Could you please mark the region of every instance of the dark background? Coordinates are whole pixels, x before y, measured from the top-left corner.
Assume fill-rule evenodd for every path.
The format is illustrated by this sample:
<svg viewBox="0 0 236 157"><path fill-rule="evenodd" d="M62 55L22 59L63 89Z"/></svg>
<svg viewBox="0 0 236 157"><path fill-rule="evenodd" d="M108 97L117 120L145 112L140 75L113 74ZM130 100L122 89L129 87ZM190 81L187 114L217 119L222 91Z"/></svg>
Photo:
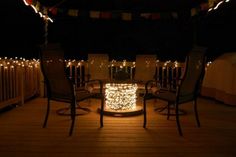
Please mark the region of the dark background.
<svg viewBox="0 0 236 157"><path fill-rule="evenodd" d="M86 59L87 53L108 53L111 58L121 60L123 59L134 60L136 54L156 54L160 60L180 60L184 59L185 54L189 52L194 44L208 47L208 53L209 59L213 59L225 52L233 52L236 48L235 40L236 32L236 9L235 0L223 4L218 9L208 13L204 11L193 17L190 14L190 9L199 5L203 1L179 0L166 1L155 0L135 0L112 0L108 1L102 0L76 0L67 0L59 6L64 9L82 9L89 12L91 10L101 10L105 11L118 10L129 11L133 13L144 12L169 12L173 11L178 13L178 19L173 18L154 20L149 20L137 18L130 21L126 21L118 19L93 19L85 16L81 17L73 17L63 14L51 15L55 23L49 23L48 32L48 42L60 42L68 58ZM1 52L1 56L14 56L30 58L34 57L38 57L39 46L45 42L45 32L43 19L33 12L31 8L23 4L22 0L9 0L1 2ZM41 0L41 3L50 7L58 4L59 0ZM194 41L195 34L197 35Z"/></svg>

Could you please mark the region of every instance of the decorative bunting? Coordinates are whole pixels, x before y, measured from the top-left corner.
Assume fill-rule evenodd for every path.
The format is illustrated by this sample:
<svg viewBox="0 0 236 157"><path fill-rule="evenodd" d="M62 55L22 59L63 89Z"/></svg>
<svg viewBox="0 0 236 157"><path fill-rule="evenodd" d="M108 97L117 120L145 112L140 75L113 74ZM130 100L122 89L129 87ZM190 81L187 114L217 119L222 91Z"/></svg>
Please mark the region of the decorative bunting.
<svg viewBox="0 0 236 157"><path fill-rule="evenodd" d="M152 13L145 12L147 13L139 13L137 12L133 13L123 12L119 10L107 11L86 11L80 10L80 11L76 9L71 9L67 10L58 8L50 8L49 11L52 15L56 15L60 13L67 12L67 15L72 16L88 17L96 19L120 19L126 21L134 20L138 20L139 18L143 18L149 20L169 19L173 18L176 19L178 18L178 13L176 12L166 12L160 13L156 12ZM196 14L195 9L194 7L191 11L191 15Z"/></svg>
<svg viewBox="0 0 236 157"><path fill-rule="evenodd" d="M140 16L146 19L150 19L151 17L151 13L141 13Z"/></svg>
<svg viewBox="0 0 236 157"><path fill-rule="evenodd" d="M33 4L33 0L26 0L27 4L32 5Z"/></svg>
<svg viewBox="0 0 236 157"><path fill-rule="evenodd" d="M160 19L160 13L152 13L151 18L152 20L156 20Z"/></svg>
<svg viewBox="0 0 236 157"><path fill-rule="evenodd" d="M92 18L99 19L100 17L100 12L98 11L90 11L90 17Z"/></svg>
<svg viewBox="0 0 236 157"><path fill-rule="evenodd" d="M105 12L100 12L100 18L105 19L111 19L112 17L112 13L107 11Z"/></svg>
<svg viewBox="0 0 236 157"><path fill-rule="evenodd" d="M196 8L192 8L191 11L191 16L193 16L197 15L197 9Z"/></svg>
<svg viewBox="0 0 236 157"><path fill-rule="evenodd" d="M130 13L122 13L122 20L127 21L133 20L132 19L132 14Z"/></svg>
<svg viewBox="0 0 236 157"><path fill-rule="evenodd" d="M42 17L46 18L41 14L48 15L48 13L51 13L51 15L63 14L67 13L68 14L66 15L78 17L77 16L89 18L102 19L120 19L125 21L138 20L140 19L138 18L143 18L149 20L170 19L177 19L178 17L178 13L176 12L156 12L152 13L144 12L145 13L139 12L131 12L133 13L122 11L123 10L102 11L92 11L82 10L72 9L58 8L59 5L67 0L63 0L58 3L51 8L46 7L41 5L39 1L37 0L24 0L25 5L30 6L34 9L36 13L40 13ZM190 11L191 16L195 16L199 14L203 11L209 11L213 7L219 4L228 2L231 0L208 0L207 2L203 2L198 6L194 8L191 8Z"/></svg>
<svg viewBox="0 0 236 157"><path fill-rule="evenodd" d="M69 9L68 11L68 15L76 17L78 16L78 13L79 11L75 9Z"/></svg>
<svg viewBox="0 0 236 157"><path fill-rule="evenodd" d="M102 11L97 11L91 10L93 11L81 10L73 9L65 10L67 9L53 8L55 7L51 8L50 7L49 11L52 15L56 15L60 13L64 13L67 12L67 15L77 17L77 16L89 18L100 19L120 19L125 21L138 20L141 18L149 20L172 19L178 19L178 15L179 16L177 12L151 12L153 13L147 12L123 12L122 10ZM207 10L209 9L208 3L202 3L201 5L195 8L191 8L190 12L191 16L195 16L199 14L200 11ZM40 4L37 0L37 4L36 7L40 8ZM35 0L28 0L29 2L33 2Z"/></svg>

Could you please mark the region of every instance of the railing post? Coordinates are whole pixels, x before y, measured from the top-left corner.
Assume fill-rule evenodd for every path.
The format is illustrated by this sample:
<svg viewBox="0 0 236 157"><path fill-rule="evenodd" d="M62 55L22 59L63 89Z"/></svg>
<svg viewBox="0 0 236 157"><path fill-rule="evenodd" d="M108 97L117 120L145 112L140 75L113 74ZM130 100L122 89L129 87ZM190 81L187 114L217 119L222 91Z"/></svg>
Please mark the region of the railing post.
<svg viewBox="0 0 236 157"><path fill-rule="evenodd" d="M24 74L25 76L25 71L24 66L21 66L19 70L20 70L20 96L21 98L20 105L23 105L24 103L24 95L25 97L24 90L25 85L24 82L25 77Z"/></svg>

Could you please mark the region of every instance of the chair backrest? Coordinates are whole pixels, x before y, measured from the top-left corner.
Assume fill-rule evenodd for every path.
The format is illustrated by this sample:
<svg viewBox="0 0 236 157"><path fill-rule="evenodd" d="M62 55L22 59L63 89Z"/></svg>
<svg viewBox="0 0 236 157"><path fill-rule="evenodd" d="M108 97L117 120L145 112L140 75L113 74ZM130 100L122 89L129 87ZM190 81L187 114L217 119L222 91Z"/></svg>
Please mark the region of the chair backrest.
<svg viewBox="0 0 236 157"><path fill-rule="evenodd" d="M87 71L86 73L90 75L90 79L96 79L103 80L108 80L110 79L109 74L109 55L107 54L88 54L88 66Z"/></svg>
<svg viewBox="0 0 236 157"><path fill-rule="evenodd" d="M200 91L201 85L205 72L206 52L206 48L196 47L198 48L195 48L187 55L186 60L185 71L180 85L177 92L177 96L179 96L179 101L187 101L195 99L198 95Z"/></svg>
<svg viewBox="0 0 236 157"><path fill-rule="evenodd" d="M75 98L74 93L73 84L71 80L67 77L66 70L65 71L66 66L64 58L64 54L62 50L58 49L47 49L40 52L40 60L41 68L47 88L47 97L53 100L57 100L69 102Z"/></svg>
<svg viewBox="0 0 236 157"><path fill-rule="evenodd" d="M135 80L146 81L151 80L153 79L156 72L156 62L157 56L155 55L151 55L151 54L149 55L136 55L135 72L134 78Z"/></svg>

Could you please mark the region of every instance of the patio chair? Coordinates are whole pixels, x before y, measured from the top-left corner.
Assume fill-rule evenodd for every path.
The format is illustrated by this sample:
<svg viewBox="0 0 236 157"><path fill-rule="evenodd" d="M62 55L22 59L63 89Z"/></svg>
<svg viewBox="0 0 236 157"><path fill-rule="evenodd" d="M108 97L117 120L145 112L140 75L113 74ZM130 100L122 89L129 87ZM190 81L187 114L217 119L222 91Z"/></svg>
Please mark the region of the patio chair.
<svg viewBox="0 0 236 157"><path fill-rule="evenodd" d="M179 84L178 82L177 88L175 91L167 90L160 90L157 92L150 92L149 88L150 84L151 84L157 80L151 80L147 82L145 86L146 92L144 96L143 102L144 116L144 120L143 127L146 128L146 119L147 121L146 114L147 116L146 110L147 100L156 99L164 100L168 103L167 108L167 119L169 119L170 113L170 106L173 105L175 109L175 114L178 131L180 136L182 136L183 135L180 124L179 117L179 105L182 104L189 102L193 102L196 121L197 122L197 126L200 127L200 122L198 117L197 106L197 98L200 92L201 84L204 76L205 70L205 50L207 49L201 48L195 48L187 55L185 63L185 69L184 74L182 79L178 80Z"/></svg>
<svg viewBox="0 0 236 157"><path fill-rule="evenodd" d="M157 56L152 54L148 55L136 55L135 71L134 80L132 81L137 82L138 88L139 95L140 94L144 94L145 92L145 84L148 80L152 80L155 79L156 67L156 62Z"/></svg>
<svg viewBox="0 0 236 157"><path fill-rule="evenodd" d="M47 92L47 109L43 125L43 128L45 128L47 124L49 114L50 110L50 104L51 100L56 101L64 102L68 104L69 104L70 113L71 119L71 124L69 132L70 137L72 135L75 121L76 113L76 109L78 108L82 109L79 105L80 102L91 98L97 98L101 100L100 124L100 127L103 127L103 115L104 97L102 93L102 82L99 80L89 80L90 82L95 81L99 82L100 86L100 92L98 93L91 93L85 88L80 87L78 91L75 86L72 81L71 81L67 75L66 70L66 66L64 58L64 54L63 51L59 50L45 50L40 52L40 58L41 68L44 78L46 86Z"/></svg>
<svg viewBox="0 0 236 157"><path fill-rule="evenodd" d="M98 79L102 81L103 85L104 86L106 82L108 82L110 81L109 70L109 58L108 54L88 54L88 65L85 72L88 80L96 80ZM96 93L100 92L100 86L99 82L89 82L87 85L91 92Z"/></svg>

